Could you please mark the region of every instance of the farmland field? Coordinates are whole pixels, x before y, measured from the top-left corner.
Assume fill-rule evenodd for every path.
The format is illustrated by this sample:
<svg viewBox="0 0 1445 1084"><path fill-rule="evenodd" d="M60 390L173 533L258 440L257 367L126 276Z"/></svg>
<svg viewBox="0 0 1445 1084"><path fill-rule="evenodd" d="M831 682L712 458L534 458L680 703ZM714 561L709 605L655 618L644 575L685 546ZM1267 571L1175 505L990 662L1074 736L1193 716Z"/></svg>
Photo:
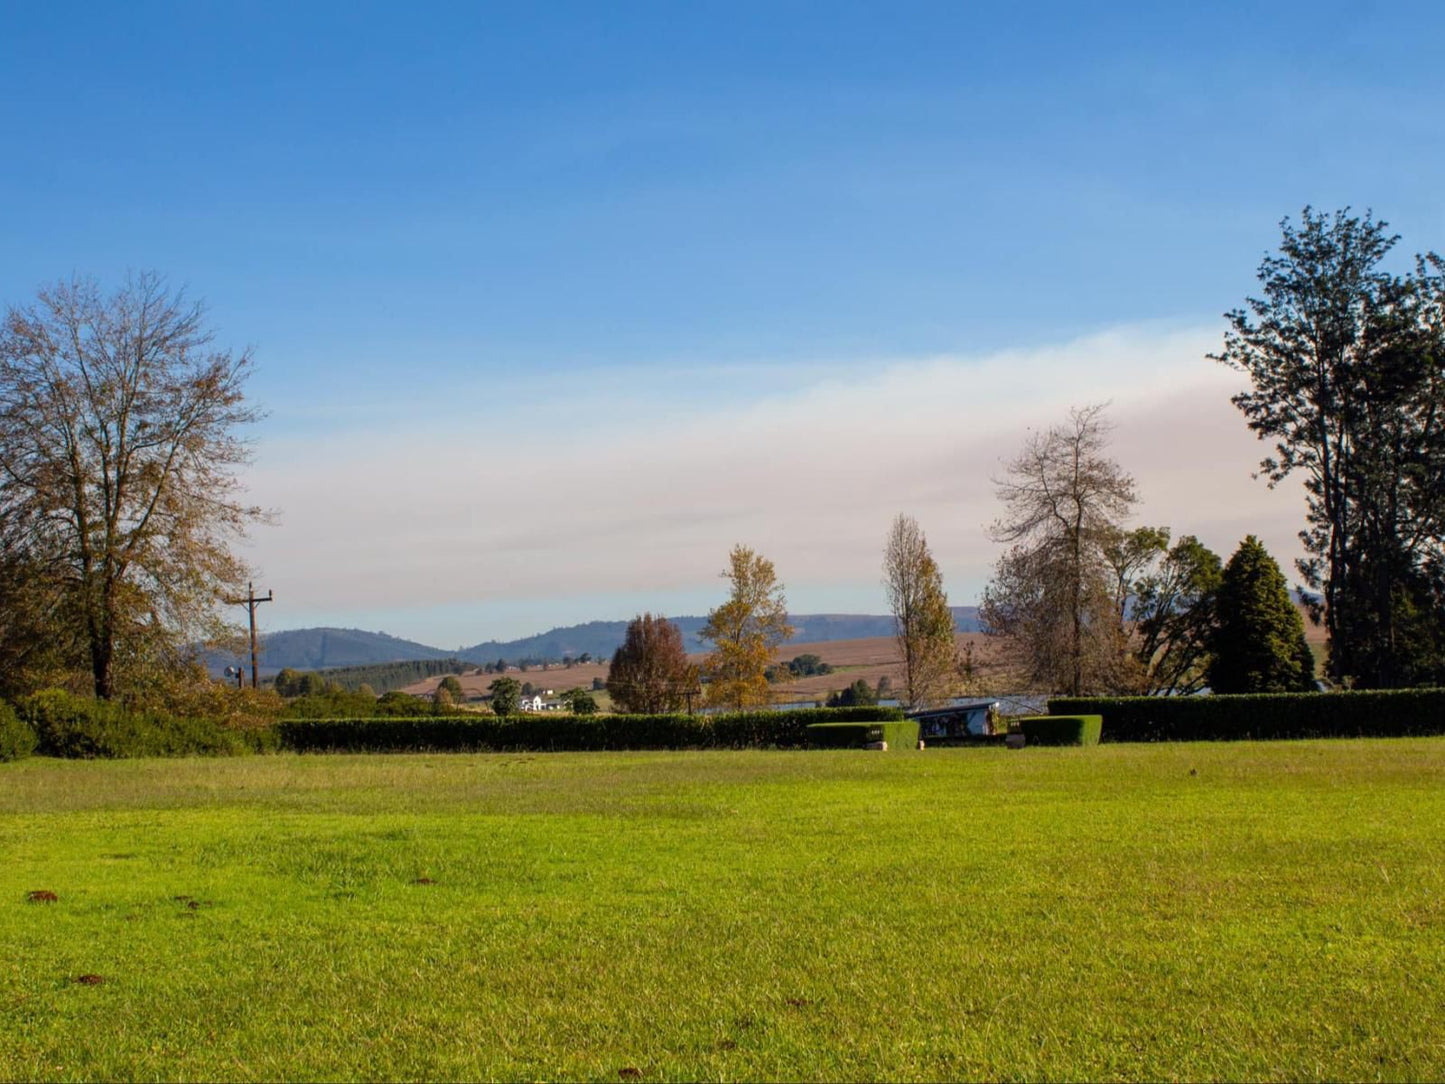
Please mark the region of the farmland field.
<svg viewBox="0 0 1445 1084"><path fill-rule="evenodd" d="M606 1080L781 1078L1081 1078L1440 1079L1445 1064L1445 739L887 753L758 752L351 757L282 755L221 760L62 762L36 759L0 766L0 1079L587 1078Z"/></svg>
<svg viewBox="0 0 1445 1084"><path fill-rule="evenodd" d="M784 663L799 655L812 653L835 668L834 673L780 681L770 688L774 702L821 699L861 678L876 687L879 678L887 676L896 688L902 685L904 672L895 639L890 636L847 640L785 643L777 650L777 660ZM606 679L609 668L608 661L566 666L555 665L546 671L534 667L526 673L512 669L507 675L519 681L527 681L539 690L552 689L556 691L579 687L589 689L594 678ZM982 670L986 672L994 652L985 637L978 633L957 633L955 639L960 652L971 647ZM458 678L465 697L483 697L496 674L467 673ZM430 695L443 678L436 676L420 680L406 687L405 691L420 695ZM691 662L701 664L706 656L700 653L689 656Z"/></svg>

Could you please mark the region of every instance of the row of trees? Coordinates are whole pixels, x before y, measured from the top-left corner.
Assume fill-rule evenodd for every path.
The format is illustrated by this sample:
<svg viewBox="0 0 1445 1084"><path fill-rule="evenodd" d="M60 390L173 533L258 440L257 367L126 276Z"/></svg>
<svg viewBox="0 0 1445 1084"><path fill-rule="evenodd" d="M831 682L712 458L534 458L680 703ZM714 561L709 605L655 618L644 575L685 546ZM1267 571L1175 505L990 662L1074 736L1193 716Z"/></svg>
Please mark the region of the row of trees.
<svg viewBox="0 0 1445 1084"><path fill-rule="evenodd" d="M701 667L689 663L678 626L662 617L644 613L629 624L622 645L613 653L606 686L616 706L627 712L668 712L690 707L704 695L708 705L742 710L770 703L768 671L773 667L778 646L791 636L783 584L778 582L773 563L746 546L736 545L729 555L729 565L722 575L729 583L728 599L709 613L708 621L698 635L714 647Z"/></svg>
<svg viewBox="0 0 1445 1084"><path fill-rule="evenodd" d="M701 666L689 663L679 627L662 617L643 613L628 625L623 643L612 658L606 686L615 704L623 711L652 713L690 708L701 698L709 705L740 711L770 704L769 683L786 668L774 663L779 646L794 634L788 623L786 597L772 562L740 544L732 549L723 577L729 584L728 600L711 611L699 636L713 646ZM954 641L955 623L943 588L941 574L920 528L911 517L901 515L894 521L885 548L885 584L893 611L905 682L899 696L910 706L944 702L955 693L960 680L960 664ZM786 665L789 675L827 674L832 670L815 655L799 655ZM845 691L852 703L863 703L864 691L856 685Z"/></svg>
<svg viewBox="0 0 1445 1084"><path fill-rule="evenodd" d="M1399 239L1371 215L1321 214L1306 207L1298 223L1283 221L1281 247L1259 265L1260 294L1229 314L1223 349L1210 357L1248 376L1249 388L1232 398L1253 432L1274 445L1259 471L1270 486L1302 476L1307 504L1298 571L1310 593L1303 598L1327 635L1326 675L1341 687L1379 688L1445 683L1445 261L1433 253L1417 256L1402 274L1384 266ZM1170 545L1167 530L1123 527L1137 500L1133 481L1105 452L1108 426L1098 405L1073 412L1068 423L1031 436L998 485L1005 512L992 531L1008 547L983 598L982 616L1024 681L1050 690L1173 693L1312 687L1312 663L1283 576L1256 538L1246 539L1227 568L1192 536Z"/></svg>
<svg viewBox="0 0 1445 1084"><path fill-rule="evenodd" d="M980 617L1014 679L1023 687L1078 695L1088 692L1155 695L1195 693L1207 686L1220 693L1314 689L1314 668L1300 616L1277 564L1253 535L1245 539L1227 566L1193 535L1172 542L1167 527L1123 527L1138 501L1134 480L1106 452L1110 428L1101 405L1072 410L1067 422L1030 436L997 485L1005 513L991 530L996 539L1009 544L984 594Z"/></svg>
<svg viewBox="0 0 1445 1084"><path fill-rule="evenodd" d="M85 674L96 696L141 695L170 681L189 648L226 632L218 604L246 580L232 545L265 513L243 501L235 472L249 459L242 430L260 415L243 397L252 357L217 348L202 307L144 273L107 295L91 280L73 279L40 291L33 305L9 309L0 328L0 695ZM1445 682L1445 260L1428 252L1399 272L1386 266L1399 240L1374 216L1306 210L1259 266L1260 293L1232 312L1217 360L1248 377L1249 387L1233 399L1253 432L1274 446L1259 466L1270 486L1300 475L1307 498L1300 572L1328 638L1327 674L1340 686L1383 687ZM1088 407L1029 439L998 485L1004 511L992 533L1006 548L983 599L983 619L1021 679L1042 689L1177 693L1263 682L1273 687L1303 681L1307 651L1279 600L1258 541L1248 539L1227 568L1196 539L1155 527L1125 528L1137 500L1133 479L1108 457L1103 407ZM705 692L707 703L743 709L768 702L767 670L792 632L772 563L742 545L728 556L729 595L701 633L712 649L700 671L689 668L672 624L647 614L613 660L613 696L620 705L680 705ZM913 706L940 701L958 690L962 676L942 577L916 521L900 514L886 539L884 577L905 674L901 697ZM1227 663L1244 614L1274 647L1270 666ZM1234 567L1254 570L1249 589L1230 587Z"/></svg>

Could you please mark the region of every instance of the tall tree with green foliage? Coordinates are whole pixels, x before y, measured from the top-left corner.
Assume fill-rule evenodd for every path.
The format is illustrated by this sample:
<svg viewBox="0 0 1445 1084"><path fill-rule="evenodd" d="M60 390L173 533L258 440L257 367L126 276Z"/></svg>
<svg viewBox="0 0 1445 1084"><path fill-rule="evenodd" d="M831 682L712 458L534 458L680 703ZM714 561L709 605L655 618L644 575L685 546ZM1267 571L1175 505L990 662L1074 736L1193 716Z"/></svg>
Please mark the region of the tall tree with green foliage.
<svg viewBox="0 0 1445 1084"><path fill-rule="evenodd" d="M491 708L497 716L506 716L517 714L520 709L521 686L514 678L502 677L493 680L489 685L491 696Z"/></svg>
<svg viewBox="0 0 1445 1084"><path fill-rule="evenodd" d="M1217 360L1249 376L1250 388L1232 399L1260 439L1274 440L1274 453L1261 461L1261 472L1272 486L1295 474L1304 476L1307 527L1300 535L1308 555L1298 565L1307 585L1321 593L1320 606L1329 637L1328 671L1335 680L1364 687L1388 687L1445 681L1445 334L1445 262L1432 253L1416 259L1413 272L1397 276L1383 265L1397 241L1383 221L1342 210L1328 216L1305 207L1298 224L1283 220L1281 248L1258 267L1262 293L1226 315L1230 325Z"/></svg>
<svg viewBox="0 0 1445 1084"><path fill-rule="evenodd" d="M1185 535L1164 553L1161 559L1133 582L1130 592L1131 646L1143 680L1138 691L1147 695L1178 695L1199 692L1207 683L1206 672L1215 635L1217 594L1222 580L1221 558L1192 535ZM1168 545L1169 531L1158 531L1160 548Z"/></svg>
<svg viewBox="0 0 1445 1084"><path fill-rule="evenodd" d="M1210 688L1216 693L1255 693L1309 691L1315 689L1312 656L1304 637L1303 623L1278 564L1254 535L1246 538L1224 568L1216 599L1216 623L1207 675Z"/></svg>
<svg viewBox="0 0 1445 1084"><path fill-rule="evenodd" d="M794 630L788 623L783 584L778 583L773 563L744 545L735 545L730 553L728 569L721 576L730 583L729 600L710 612L700 637L712 643L714 648L704 665L711 681L706 692L709 703L740 710L767 705L770 701L766 672L775 659L778 646L792 636Z"/></svg>
<svg viewBox="0 0 1445 1084"><path fill-rule="evenodd" d="M596 714L598 710L597 701L586 691L579 687L564 691L558 698L567 705L570 712L575 715L587 715Z"/></svg>
<svg viewBox="0 0 1445 1084"><path fill-rule="evenodd" d="M959 683L958 658L955 640L955 622L942 581L942 574L929 549L925 535L914 518L900 513L890 527L884 554L884 585L894 621L895 637L904 668L903 701L910 708L947 702Z"/></svg>

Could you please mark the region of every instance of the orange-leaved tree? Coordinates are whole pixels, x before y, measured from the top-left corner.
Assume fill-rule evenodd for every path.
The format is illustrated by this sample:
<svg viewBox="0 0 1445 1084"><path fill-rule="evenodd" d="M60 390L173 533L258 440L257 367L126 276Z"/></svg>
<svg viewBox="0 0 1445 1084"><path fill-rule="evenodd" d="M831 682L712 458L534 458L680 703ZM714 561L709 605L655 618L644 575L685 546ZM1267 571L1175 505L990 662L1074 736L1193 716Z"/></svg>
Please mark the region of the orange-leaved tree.
<svg viewBox="0 0 1445 1084"><path fill-rule="evenodd" d="M783 585L777 582L773 563L739 543L730 552L728 569L721 576L730 583L730 598L708 614L708 622L699 635L714 646L703 667L710 680L707 693L708 704L739 710L768 705L770 699L766 670L774 661L778 646L792 636L794 630L788 623Z"/></svg>
<svg viewBox="0 0 1445 1084"><path fill-rule="evenodd" d="M679 710L697 685L697 673L688 663L680 631L677 625L663 617L645 613L632 620L628 625L623 643L612 656L606 687L619 711L631 713L659 713Z"/></svg>

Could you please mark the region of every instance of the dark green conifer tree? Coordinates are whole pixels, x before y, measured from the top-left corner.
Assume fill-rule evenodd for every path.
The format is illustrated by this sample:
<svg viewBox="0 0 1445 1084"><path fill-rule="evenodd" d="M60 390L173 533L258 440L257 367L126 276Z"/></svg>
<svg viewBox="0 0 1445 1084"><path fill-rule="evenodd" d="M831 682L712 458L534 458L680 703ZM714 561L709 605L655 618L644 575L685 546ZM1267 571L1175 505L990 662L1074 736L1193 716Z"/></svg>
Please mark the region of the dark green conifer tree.
<svg viewBox="0 0 1445 1084"><path fill-rule="evenodd" d="M1247 536L1225 567L1217 598L1217 624L1208 672L1209 685L1215 693L1253 693L1307 691L1314 690L1312 653L1305 641L1303 623L1278 564L1254 535Z"/></svg>

